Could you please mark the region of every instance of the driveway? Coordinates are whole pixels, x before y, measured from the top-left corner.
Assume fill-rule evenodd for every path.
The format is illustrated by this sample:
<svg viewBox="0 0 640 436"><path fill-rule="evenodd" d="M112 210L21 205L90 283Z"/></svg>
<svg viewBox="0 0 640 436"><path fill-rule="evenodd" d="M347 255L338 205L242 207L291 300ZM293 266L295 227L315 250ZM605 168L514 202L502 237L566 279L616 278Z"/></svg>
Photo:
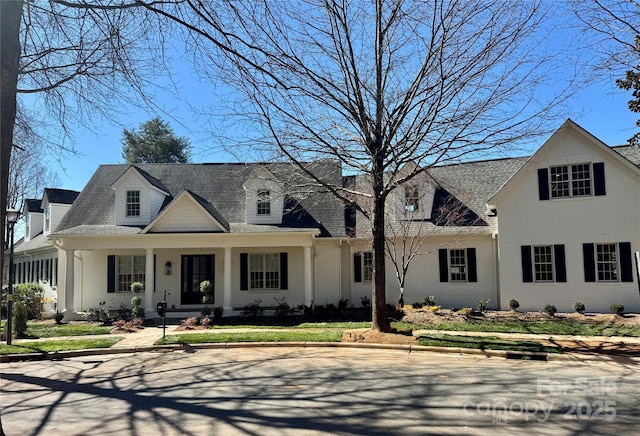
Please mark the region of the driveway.
<svg viewBox="0 0 640 436"><path fill-rule="evenodd" d="M610 435L635 434L640 426L640 359L603 357L601 361L517 361L493 358L386 350L339 348L263 348L187 350L176 352L89 356L53 361L2 363L2 423L6 435L307 435L516 434L521 433L559 435L580 433Z"/></svg>

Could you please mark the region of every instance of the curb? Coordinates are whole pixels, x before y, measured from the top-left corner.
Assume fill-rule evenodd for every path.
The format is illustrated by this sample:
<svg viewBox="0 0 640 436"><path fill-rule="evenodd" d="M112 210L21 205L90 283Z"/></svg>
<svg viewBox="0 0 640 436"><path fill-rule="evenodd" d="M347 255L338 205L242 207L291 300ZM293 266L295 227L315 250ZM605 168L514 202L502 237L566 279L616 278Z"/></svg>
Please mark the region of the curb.
<svg viewBox="0 0 640 436"><path fill-rule="evenodd" d="M334 342L238 342L234 343L225 343L162 345L106 348L40 353L14 354L0 355L0 363L27 361L60 360L69 358L93 355L126 354L132 354L144 352L173 352L177 351L190 352L203 349L268 348L288 347L295 348L346 348L405 351L409 353L416 352L426 352L446 354L456 354L462 357L466 355L490 358L494 357L515 360L558 361L568 361L581 362L586 360L611 361L621 356L613 354L591 353L567 353L559 354L539 352L519 352L503 350L482 350L478 349L411 345L362 343Z"/></svg>

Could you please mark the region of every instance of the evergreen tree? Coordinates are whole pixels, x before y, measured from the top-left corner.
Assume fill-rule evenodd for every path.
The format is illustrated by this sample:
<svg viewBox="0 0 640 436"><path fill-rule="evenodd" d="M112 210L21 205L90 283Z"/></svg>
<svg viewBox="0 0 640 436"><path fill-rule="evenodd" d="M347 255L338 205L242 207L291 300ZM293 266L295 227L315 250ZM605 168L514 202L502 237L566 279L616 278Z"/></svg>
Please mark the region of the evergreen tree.
<svg viewBox="0 0 640 436"><path fill-rule="evenodd" d="M174 132L170 127L168 123L156 117L140 125L138 130L132 130L124 129L122 140L122 155L126 162L131 163L186 163L190 161L190 149L191 147L186 137L177 137Z"/></svg>

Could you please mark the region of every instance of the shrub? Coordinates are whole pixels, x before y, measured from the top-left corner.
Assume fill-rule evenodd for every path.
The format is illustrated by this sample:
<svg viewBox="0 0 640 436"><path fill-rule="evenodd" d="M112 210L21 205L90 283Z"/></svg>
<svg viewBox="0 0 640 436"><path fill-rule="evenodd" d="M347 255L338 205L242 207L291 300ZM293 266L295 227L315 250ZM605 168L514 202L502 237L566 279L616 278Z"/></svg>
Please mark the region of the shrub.
<svg viewBox="0 0 640 436"><path fill-rule="evenodd" d="M423 307L423 303L419 302L414 302L411 307L414 309L421 309Z"/></svg>
<svg viewBox="0 0 640 436"><path fill-rule="evenodd" d="M473 309L469 307L465 307L455 312L458 313L458 314L466 317L467 316L473 312Z"/></svg>
<svg viewBox="0 0 640 436"><path fill-rule="evenodd" d="M520 306L518 301L514 299L511 299L508 304L511 310L517 310Z"/></svg>
<svg viewBox="0 0 640 436"><path fill-rule="evenodd" d="M212 314L212 310L210 307L206 306L205 307L201 309L201 315L204 317L208 317Z"/></svg>
<svg viewBox="0 0 640 436"><path fill-rule="evenodd" d="M486 311L486 308L488 304L490 301L490 299L478 299L477 306L477 310L481 312L482 312Z"/></svg>
<svg viewBox="0 0 640 436"><path fill-rule="evenodd" d="M209 303L213 303L213 286L212 282L208 280L205 280L200 283L200 291L203 295L202 300L202 302L206 304Z"/></svg>
<svg viewBox="0 0 640 436"><path fill-rule="evenodd" d="M338 305L338 311L342 314L344 314L347 310L348 308L348 304L349 300L343 298L339 300Z"/></svg>
<svg viewBox="0 0 640 436"><path fill-rule="evenodd" d="M139 293L143 291L144 289L144 284L141 282L133 282L130 286L132 292L137 293Z"/></svg>
<svg viewBox="0 0 640 436"><path fill-rule="evenodd" d="M436 304L436 297L434 296L426 296L424 300L424 306L430 307L431 306L435 306Z"/></svg>
<svg viewBox="0 0 640 436"><path fill-rule="evenodd" d="M585 306L581 301L577 301L573 303L573 308L575 312L582 313L585 311Z"/></svg>
<svg viewBox="0 0 640 436"><path fill-rule="evenodd" d="M218 306L213 309L213 313L214 319L219 320L222 318L223 312L223 307L219 306Z"/></svg>
<svg viewBox="0 0 640 436"><path fill-rule="evenodd" d="M362 297L361 298L361 306L364 308L370 308L371 306L371 301L369 297L365 296L364 296Z"/></svg>
<svg viewBox="0 0 640 436"><path fill-rule="evenodd" d="M39 319L41 314L42 300L44 292L43 288L37 283L27 283L23 284L18 284L13 286L13 297L14 305L19 302L24 303L28 319ZM5 314L7 303L7 286L2 291L2 310Z"/></svg>
<svg viewBox="0 0 640 436"><path fill-rule="evenodd" d="M24 301L18 301L14 302L13 309L13 328L16 333L16 337L24 336L26 332L27 328L28 315L27 306Z"/></svg>
<svg viewBox="0 0 640 436"><path fill-rule="evenodd" d="M55 316L54 314L54 319L56 324L61 324L63 319L64 319L64 313L58 312L60 311L56 311Z"/></svg>
<svg viewBox="0 0 640 436"><path fill-rule="evenodd" d="M194 317L190 317L181 321L181 326L186 328L188 329L196 327L198 324L198 318Z"/></svg>
<svg viewBox="0 0 640 436"><path fill-rule="evenodd" d="M292 311L292 310L289 304L285 301L286 299L287 298L283 297L279 299L275 297L274 298L275 302L276 300L276 305L273 307L275 316L280 317L285 317L289 315Z"/></svg>
<svg viewBox="0 0 640 436"><path fill-rule="evenodd" d="M100 322L106 324L113 318L109 310L105 309L105 303L106 302L102 301L97 308L90 308L85 311L84 318L91 322Z"/></svg>
<svg viewBox="0 0 640 436"><path fill-rule="evenodd" d="M550 316L555 316L556 312L557 314L557 309L555 305L547 304L544 308L544 312Z"/></svg>
<svg viewBox="0 0 640 436"><path fill-rule="evenodd" d="M131 311L134 318L145 318L145 311L144 307L141 306L142 302L142 298L137 296L135 296L131 298L131 303L133 307Z"/></svg>
<svg viewBox="0 0 640 436"><path fill-rule="evenodd" d="M203 317L201 320L201 325L207 327L208 327L211 325L211 321L209 317L210 316L203 316Z"/></svg>
<svg viewBox="0 0 640 436"><path fill-rule="evenodd" d="M619 303L615 303L610 306L610 308L611 312L615 314L620 314L624 313L625 308L624 305L623 305Z"/></svg>
<svg viewBox="0 0 640 436"><path fill-rule="evenodd" d="M264 311L265 310L260 307L260 305L262 301L261 299L257 299L252 302L245 305L242 310L242 315L245 316L255 317L262 316Z"/></svg>
<svg viewBox="0 0 640 436"><path fill-rule="evenodd" d="M440 310L441 308L441 306L433 305L435 306L429 306L428 309L432 312L434 313Z"/></svg>

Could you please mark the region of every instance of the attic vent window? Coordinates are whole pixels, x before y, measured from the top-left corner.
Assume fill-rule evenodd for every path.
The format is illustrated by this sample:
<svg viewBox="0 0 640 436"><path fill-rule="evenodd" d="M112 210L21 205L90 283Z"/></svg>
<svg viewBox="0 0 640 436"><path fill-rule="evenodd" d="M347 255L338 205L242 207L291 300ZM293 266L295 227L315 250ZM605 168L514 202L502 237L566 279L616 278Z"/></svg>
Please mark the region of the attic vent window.
<svg viewBox="0 0 640 436"><path fill-rule="evenodd" d="M266 189L258 189L257 194L257 215L262 216L267 216L271 215L271 200L270 191Z"/></svg>
<svg viewBox="0 0 640 436"><path fill-rule="evenodd" d="M140 192L141 191L137 190L126 191L126 217L136 217L140 216Z"/></svg>

